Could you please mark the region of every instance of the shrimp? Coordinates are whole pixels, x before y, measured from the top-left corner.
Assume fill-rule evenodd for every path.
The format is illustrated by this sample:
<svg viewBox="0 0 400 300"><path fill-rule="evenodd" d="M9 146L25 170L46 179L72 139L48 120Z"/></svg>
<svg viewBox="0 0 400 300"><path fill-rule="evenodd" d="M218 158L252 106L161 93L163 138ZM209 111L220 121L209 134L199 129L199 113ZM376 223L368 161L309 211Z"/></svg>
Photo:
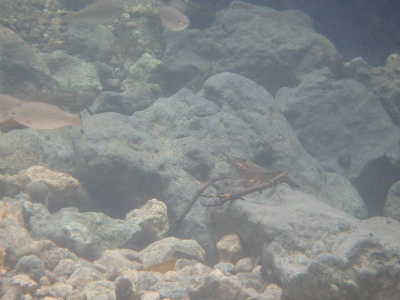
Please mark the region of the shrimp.
<svg viewBox="0 0 400 300"><path fill-rule="evenodd" d="M263 167L249 161L243 158L238 157L229 155L220 148L208 143L205 143L217 151L223 156L223 160L233 167L242 181L245 187L249 187L267 182L275 178L283 172L272 172L268 171ZM276 183L285 183L292 187L300 187L286 176L280 180Z"/></svg>

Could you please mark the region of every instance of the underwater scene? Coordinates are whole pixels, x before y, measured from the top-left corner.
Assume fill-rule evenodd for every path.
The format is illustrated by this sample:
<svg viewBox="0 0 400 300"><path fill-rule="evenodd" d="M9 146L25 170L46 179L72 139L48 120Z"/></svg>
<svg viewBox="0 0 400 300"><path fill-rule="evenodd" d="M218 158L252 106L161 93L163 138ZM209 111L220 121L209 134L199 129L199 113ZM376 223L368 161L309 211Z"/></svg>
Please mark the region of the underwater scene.
<svg viewBox="0 0 400 300"><path fill-rule="evenodd" d="M0 0L0 299L7 300L341 300L400 300L400 1L339 0Z"/></svg>

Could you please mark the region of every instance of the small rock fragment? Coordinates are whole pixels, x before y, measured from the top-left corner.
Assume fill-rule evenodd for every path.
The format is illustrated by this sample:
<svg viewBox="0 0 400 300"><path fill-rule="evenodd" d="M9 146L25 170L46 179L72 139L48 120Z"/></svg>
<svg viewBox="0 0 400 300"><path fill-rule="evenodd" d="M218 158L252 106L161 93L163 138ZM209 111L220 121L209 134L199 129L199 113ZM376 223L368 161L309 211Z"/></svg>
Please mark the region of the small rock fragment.
<svg viewBox="0 0 400 300"><path fill-rule="evenodd" d="M235 264L237 263L239 259L243 258L245 256L244 251L239 238L236 234L230 234L232 235L223 236L217 244L218 254L219 252L219 257L221 262L229 262Z"/></svg>
<svg viewBox="0 0 400 300"><path fill-rule="evenodd" d="M236 273L243 272L251 272L253 268L253 263L251 258L245 257L247 258L243 258L238 261L235 268L236 269Z"/></svg>

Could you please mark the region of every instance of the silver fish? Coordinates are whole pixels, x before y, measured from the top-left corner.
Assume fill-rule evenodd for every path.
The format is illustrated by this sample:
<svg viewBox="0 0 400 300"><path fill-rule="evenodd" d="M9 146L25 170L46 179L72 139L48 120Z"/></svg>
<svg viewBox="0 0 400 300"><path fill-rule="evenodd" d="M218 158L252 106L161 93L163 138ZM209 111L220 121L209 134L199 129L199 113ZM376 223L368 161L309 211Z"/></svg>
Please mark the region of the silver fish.
<svg viewBox="0 0 400 300"><path fill-rule="evenodd" d="M1 94L0 95L0 123L2 123L9 119L8 113L9 109L10 109L22 103L23 101L9 95Z"/></svg>
<svg viewBox="0 0 400 300"><path fill-rule="evenodd" d="M35 129L42 129L46 130L57 129L68 126L72 125L80 129L81 132L83 132L82 124L80 115L75 115L68 112L56 106L42 102L29 102L25 103L22 103L8 110L8 117L25 126Z"/></svg>
<svg viewBox="0 0 400 300"><path fill-rule="evenodd" d="M77 12L66 12L59 16L61 24L70 24L76 22L82 22L92 24L103 24L108 23L119 17L122 10L121 6L117 3L113 1L100 1L89 5L83 9Z"/></svg>
<svg viewBox="0 0 400 300"><path fill-rule="evenodd" d="M188 18L188 17L178 10L172 7L164 5L160 6L160 10L159 14L163 25L167 28L172 31L181 31L185 29L189 26L190 22Z"/></svg>

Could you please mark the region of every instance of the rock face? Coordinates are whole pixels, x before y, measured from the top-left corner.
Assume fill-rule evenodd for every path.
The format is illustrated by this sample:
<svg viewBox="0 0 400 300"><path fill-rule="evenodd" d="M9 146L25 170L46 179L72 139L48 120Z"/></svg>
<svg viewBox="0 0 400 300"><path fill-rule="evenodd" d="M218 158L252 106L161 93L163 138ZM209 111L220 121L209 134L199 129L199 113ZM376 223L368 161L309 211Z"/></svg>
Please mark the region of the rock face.
<svg viewBox="0 0 400 300"><path fill-rule="evenodd" d="M264 88L241 76L229 73L222 73L209 78L200 92L201 97L193 95L189 90L182 90L170 98L157 100L151 107L128 117L113 113L98 114L86 119L85 125L86 137L76 135L75 146L76 177L88 187L89 191L108 212L117 216L141 204L150 197L154 197L166 203L171 210L173 219L180 212L198 186L197 180L206 180L211 173L215 164L211 155L201 140L206 139L230 153L255 162L271 171L288 170L292 179L306 192L314 195L321 200L361 218L366 216L366 208L356 191L344 178L334 174L325 174L317 162L303 150L288 123L279 111L272 97ZM196 240L209 251L216 251L206 232L204 209L195 205L192 215L185 221L191 223L183 227L182 238L191 238L196 231ZM110 199L119 204L109 207ZM217 169L226 168L219 163ZM220 155L214 150L215 158Z"/></svg>
<svg viewBox="0 0 400 300"><path fill-rule="evenodd" d="M223 237L216 245L218 250L220 262L227 262L235 264L242 258L243 258L245 254L243 248L241 244L238 236L234 234Z"/></svg>
<svg viewBox="0 0 400 300"><path fill-rule="evenodd" d="M138 247L142 239L141 230L137 224L120 220L115 220L108 217L101 213L90 212L84 213L80 213L74 208L66 208L53 215L43 212L41 214L37 211L33 215L30 221L33 236L37 239L49 239L56 240L62 247L68 247L71 251L84 258L93 260L99 258L106 249L127 248L133 248ZM48 224L44 227L44 221Z"/></svg>
<svg viewBox="0 0 400 300"><path fill-rule="evenodd" d="M136 209L127 214L125 221L132 222L137 224L143 229L143 235L147 241L152 242L165 238L169 230L169 224L167 212L167 206L162 202L155 199L151 199L143 206L140 209Z"/></svg>
<svg viewBox="0 0 400 300"><path fill-rule="evenodd" d="M396 182L390 189L385 202L384 211L385 216L389 217L396 220L400 222L400 182Z"/></svg>
<svg viewBox="0 0 400 300"><path fill-rule="evenodd" d="M385 154L397 157L400 153L397 140L400 131L394 124L383 108L378 97L360 83L350 79L335 81L329 69L321 69L303 77L302 83L297 88L281 88L276 95L276 100L281 108L284 115L290 123L305 150L318 160L326 170L344 175L349 178L357 176L366 163Z"/></svg>
<svg viewBox="0 0 400 300"><path fill-rule="evenodd" d="M352 59L351 61L345 64L347 72L351 77L363 83L364 84L380 97L382 104L386 111L391 117L395 124L399 126L400 122L399 105L400 89L399 87L400 81L398 77L398 71L400 64L400 55L396 54L393 54L386 58L386 64L381 67L372 67L360 57Z"/></svg>
<svg viewBox="0 0 400 300"><path fill-rule="evenodd" d="M1 136L1 144L2 150L0 153L0 161L3 168L10 174L14 174L20 171L36 165L41 165L49 168L55 171L68 171L73 164L74 156L74 151L72 141L68 131L62 132L43 132L27 129L25 130L14 130Z"/></svg>
<svg viewBox="0 0 400 300"><path fill-rule="evenodd" d="M204 250L200 246L195 240L180 240L174 237L170 237L153 243L144 249L139 252L139 256L145 267L156 264L165 262L170 258L174 256L180 256L182 255L188 258L192 258L202 262L204 261Z"/></svg>
<svg viewBox="0 0 400 300"><path fill-rule="evenodd" d="M238 201L219 211L210 209L214 223L212 227L222 235L229 233L235 233L239 236L247 251L263 252L262 263L266 276L277 279L283 287L287 299L397 299L399 291L397 282L400 271L399 233L400 223L384 217L377 217L363 221L357 220L303 194L295 193L289 189L282 187L276 190L284 195L282 201L276 196L267 200L264 195L255 196L252 200L259 202Z"/></svg>
<svg viewBox="0 0 400 300"><path fill-rule="evenodd" d="M66 45L69 54L73 56L78 54L87 61L98 61L107 62L109 61L114 47L115 37L110 29L103 26L90 25L79 22L68 26L66 34Z"/></svg>
<svg viewBox="0 0 400 300"><path fill-rule="evenodd" d="M156 0L124 5L125 13L109 27L73 25L54 39L55 32L38 40L49 39L48 50L39 54L10 29L0 28L0 92L18 95L40 90L39 97L30 99L60 104L64 100L73 105L89 105L96 114L83 113L84 135L75 130L43 131L16 129L0 134L0 298L5 299L135 299L159 299L266 300L379 299L398 300L400 271L400 224L391 218L377 217L366 220L367 209L359 194L347 179L356 175L369 162L385 153L396 156L399 130L392 124L373 92L395 102L397 56L391 57L382 73L375 73L359 60L345 66L352 79L338 79L343 65L334 45L313 30L311 18L298 11L278 11L235 1L217 14L215 22L203 31L191 29L181 32L164 31L165 51L160 55L160 41L152 42L161 32L150 36L142 28L150 28ZM259 193L249 193L233 202L230 195L257 182L286 171L285 180ZM384 214L398 219L398 183L389 192ZM59 8L57 1L34 0L36 8L51 19ZM243 171L243 164L255 164L265 172L254 176ZM200 187L214 176L227 176L229 180L217 182L200 193ZM183 221L181 217L192 197L201 195ZM206 208L202 205L216 203L211 198L232 200L221 206ZM373 181L385 182L386 190L399 179L382 177ZM45 31L33 28L29 38ZM360 179L360 186L374 188ZM141 14L137 22L129 22ZM102 34L90 36L91 31ZM57 44L65 36L65 43Z"/></svg>
<svg viewBox="0 0 400 300"><path fill-rule="evenodd" d="M312 20L306 15L300 12L291 10L279 12L269 8L256 6L234 0L228 8L220 12L211 26L203 31L188 30L180 35L167 35L167 46L162 60L165 66L169 78L173 78L173 82L169 82L170 86L178 88L208 69L211 61L213 73L228 71L240 74L263 86L273 94L282 86L294 86L299 82L300 76L326 66L330 67L335 70L339 68L341 59L334 46L324 37L316 33L312 27Z"/></svg>
<svg viewBox="0 0 400 300"><path fill-rule="evenodd" d="M4 27L0 26L0 34L1 38L0 45L0 89L2 93L15 93L22 92L21 86L28 86L30 85L39 87L50 86L51 82L51 79L48 68L45 62L36 55L35 51L14 32Z"/></svg>
<svg viewBox="0 0 400 300"><path fill-rule="evenodd" d="M78 58L68 55L61 51L56 51L48 55L42 55L44 60L47 64L53 77L57 82L58 86L63 90L69 91L73 91L77 93L88 94L97 94L103 89L97 74L97 69L94 64L92 64Z"/></svg>

